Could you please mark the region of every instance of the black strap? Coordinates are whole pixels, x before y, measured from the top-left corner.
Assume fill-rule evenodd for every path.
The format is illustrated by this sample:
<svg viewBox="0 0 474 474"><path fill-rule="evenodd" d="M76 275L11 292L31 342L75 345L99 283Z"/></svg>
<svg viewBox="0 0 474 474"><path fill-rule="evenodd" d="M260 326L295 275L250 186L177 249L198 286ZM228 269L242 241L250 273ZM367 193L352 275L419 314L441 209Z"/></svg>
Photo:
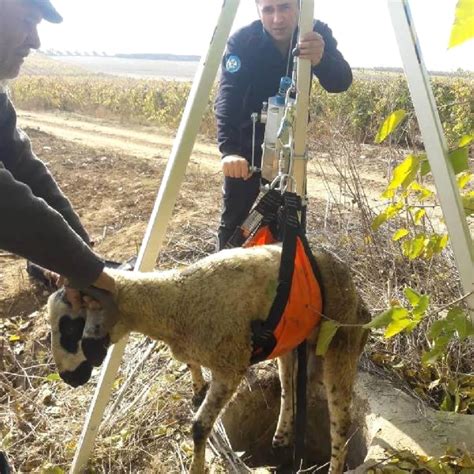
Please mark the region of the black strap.
<svg viewBox="0 0 474 474"><path fill-rule="evenodd" d="M298 367L297 372L296 395L296 414L294 422L295 443L294 444L294 472L298 472L302 468L304 463L307 413L307 343L305 341L298 346L297 351Z"/></svg>
<svg viewBox="0 0 474 474"><path fill-rule="evenodd" d="M271 308L266 323L268 328L275 330L287 305L291 289L294 271L297 243L297 237L299 233L300 227L298 216L298 211L300 202L300 198L295 194L291 193L284 193L284 205L282 218L284 223L283 230L283 241L281 259L279 273L279 284L277 289L277 293Z"/></svg>
<svg viewBox="0 0 474 474"><path fill-rule="evenodd" d="M261 226L269 224L276 221L278 210L282 204L282 195L278 191L271 189L265 193L251 211L241 226L237 227L233 234L227 242L224 248L228 249L229 248L241 247L244 243L256 233Z"/></svg>
<svg viewBox="0 0 474 474"><path fill-rule="evenodd" d="M298 215L298 211L301 207L301 200L299 196L293 193L285 193L283 196L283 212L282 216L283 232L283 243L279 273L279 282L275 298L273 302L266 321L254 321L252 324L252 343L254 348L251 360L251 364L257 363L267 359L275 347L277 342L274 336L274 332L279 323L287 305L291 289L295 262L297 243L297 237L300 233L300 225Z"/></svg>

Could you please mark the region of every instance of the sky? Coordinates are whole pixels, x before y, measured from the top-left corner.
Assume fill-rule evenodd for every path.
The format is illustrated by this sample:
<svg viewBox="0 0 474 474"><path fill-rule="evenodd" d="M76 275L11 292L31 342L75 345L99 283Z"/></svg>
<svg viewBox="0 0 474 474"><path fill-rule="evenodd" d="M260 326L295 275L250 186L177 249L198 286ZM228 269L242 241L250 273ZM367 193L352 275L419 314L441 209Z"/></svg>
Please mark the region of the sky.
<svg viewBox="0 0 474 474"><path fill-rule="evenodd" d="M165 53L205 55L222 6L222 0L52 0L55 6L65 19L62 25L41 24L42 49L51 49L87 52L97 51L110 53ZM403 67L389 14L386 0L315 0L315 18L325 21L330 26L342 52L352 67ZM410 6L426 66L430 70L452 71L459 68L474 71L474 39L449 51L447 47L455 11L456 0L410 0ZM232 30L246 25L257 18L254 0L240 0L240 8Z"/></svg>

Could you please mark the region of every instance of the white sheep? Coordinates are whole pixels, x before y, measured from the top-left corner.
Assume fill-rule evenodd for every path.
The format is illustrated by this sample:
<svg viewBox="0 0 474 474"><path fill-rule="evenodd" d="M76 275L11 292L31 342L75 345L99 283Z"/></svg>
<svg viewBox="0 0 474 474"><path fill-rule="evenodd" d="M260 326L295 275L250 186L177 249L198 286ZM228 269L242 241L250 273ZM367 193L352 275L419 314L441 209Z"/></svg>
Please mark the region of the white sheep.
<svg viewBox="0 0 474 474"><path fill-rule="evenodd" d="M194 456L191 468L191 473L203 473L205 468L205 445L216 418L234 393L249 367L252 350L251 337L251 321L266 319L274 298L277 285L281 253L281 247L276 244L245 249L240 248L221 251L183 269L142 274L116 271L110 272L116 280L116 292L113 298L117 310L95 311L87 315L85 311L74 315L61 290L51 296L48 305L53 334L53 352L60 374L66 382L76 386L85 383L89 378L93 365L99 365L105 356L107 344L116 342L130 332L137 332L167 343L176 359L188 364L191 371L195 400L204 399L193 421ZM316 330L309 339L309 384L321 376L328 400L331 422L331 438L332 454L330 468L332 474L343 472L347 448L348 432L351 424L350 411L351 397L359 357L366 339L367 331L358 326L346 326L339 329L324 358L322 375L317 368L319 359L315 355ZM348 267L330 252L317 251L315 257L320 270L325 290L324 317L351 325L364 324L371 318L354 286ZM273 441L274 447L286 447L292 442L293 393L291 376L293 360L290 353L278 359L282 391L282 399L278 424ZM213 376L208 391L201 370L201 366L208 368Z"/></svg>

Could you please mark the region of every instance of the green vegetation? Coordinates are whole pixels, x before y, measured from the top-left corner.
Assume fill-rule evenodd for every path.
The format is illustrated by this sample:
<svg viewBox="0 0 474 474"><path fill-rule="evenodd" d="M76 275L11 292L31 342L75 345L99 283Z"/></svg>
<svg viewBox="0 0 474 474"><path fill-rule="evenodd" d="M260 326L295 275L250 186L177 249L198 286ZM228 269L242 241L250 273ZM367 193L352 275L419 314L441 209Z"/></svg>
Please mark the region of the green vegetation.
<svg viewBox="0 0 474 474"><path fill-rule="evenodd" d="M58 110L102 117L111 117L130 122L165 126L171 129L178 127L191 85L183 82L134 79L88 75L90 76L21 76L13 85L14 100L18 107L43 110ZM414 114L405 78L400 74L380 73L376 75L357 75L351 88L345 94L328 94L315 84L312 91L311 112L311 135L320 136L330 129L342 130L346 138L364 142L373 142L384 119L395 109L404 109L411 118ZM433 87L441 118L448 141L452 144L462 135L468 134L472 130L474 105L474 76L460 77L433 78ZM399 128L391 137L392 143L417 144L420 140L416 120L411 120L407 126ZM215 89L204 117L200 133L215 138L215 123L212 107Z"/></svg>

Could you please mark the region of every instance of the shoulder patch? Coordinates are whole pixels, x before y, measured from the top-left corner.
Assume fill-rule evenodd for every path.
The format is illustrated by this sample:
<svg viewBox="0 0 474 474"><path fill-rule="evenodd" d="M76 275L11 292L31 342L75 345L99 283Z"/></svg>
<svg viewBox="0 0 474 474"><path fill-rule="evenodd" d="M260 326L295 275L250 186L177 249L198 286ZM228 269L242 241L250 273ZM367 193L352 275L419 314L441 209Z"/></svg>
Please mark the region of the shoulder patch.
<svg viewBox="0 0 474 474"><path fill-rule="evenodd" d="M225 64L226 70L230 73L234 73L238 72L241 68L242 63L240 58L236 55L229 55L227 59Z"/></svg>

